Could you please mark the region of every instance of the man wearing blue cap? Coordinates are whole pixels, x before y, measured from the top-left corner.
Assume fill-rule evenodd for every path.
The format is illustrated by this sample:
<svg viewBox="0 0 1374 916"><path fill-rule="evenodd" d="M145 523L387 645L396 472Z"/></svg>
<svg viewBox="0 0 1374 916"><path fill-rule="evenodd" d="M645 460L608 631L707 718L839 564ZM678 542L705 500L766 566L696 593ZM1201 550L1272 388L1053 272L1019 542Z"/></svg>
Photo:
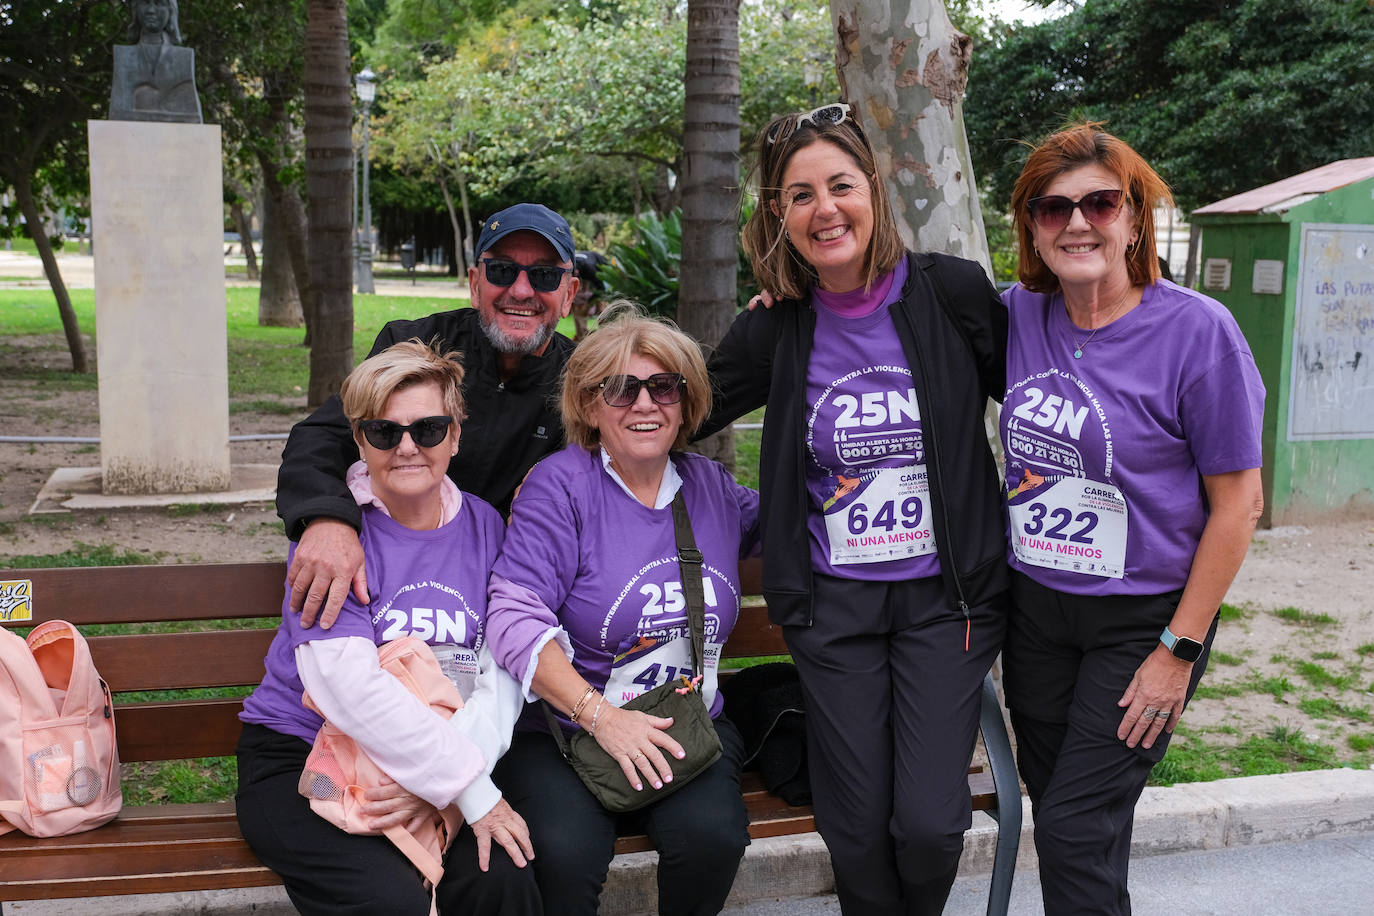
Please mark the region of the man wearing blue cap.
<svg viewBox="0 0 1374 916"><path fill-rule="evenodd" d="M540 204L521 203L489 217L478 239L479 261L468 270L472 307L437 313L420 319L390 321L380 332L369 355L412 337L462 354L466 409L459 450L449 464L448 475L465 491L476 494L506 515L516 487L537 460L563 446L563 429L554 394L574 343L554 330L559 320L567 315L580 283L573 268L574 242L566 220ZM360 458L339 398L335 396L293 429L283 452L277 491L277 508L290 538L300 541L288 573L292 608L303 611L302 623L308 627L323 604L322 626L331 625L350 587L360 602L368 602L362 551L357 534L361 513L344 479L348 467Z"/></svg>

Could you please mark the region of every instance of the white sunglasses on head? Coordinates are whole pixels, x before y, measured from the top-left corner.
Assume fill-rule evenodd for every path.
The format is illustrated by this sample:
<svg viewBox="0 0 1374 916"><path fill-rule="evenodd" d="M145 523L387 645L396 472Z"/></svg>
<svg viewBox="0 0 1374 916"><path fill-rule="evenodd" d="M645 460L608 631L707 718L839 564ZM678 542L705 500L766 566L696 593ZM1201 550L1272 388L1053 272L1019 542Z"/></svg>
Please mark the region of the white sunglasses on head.
<svg viewBox="0 0 1374 916"><path fill-rule="evenodd" d="M779 140L789 136L808 122L817 128L838 125L846 120L852 107L844 101L821 106L798 116L793 120L779 121L768 135L767 140L769 144L775 144ZM785 133L782 129L790 127Z"/></svg>

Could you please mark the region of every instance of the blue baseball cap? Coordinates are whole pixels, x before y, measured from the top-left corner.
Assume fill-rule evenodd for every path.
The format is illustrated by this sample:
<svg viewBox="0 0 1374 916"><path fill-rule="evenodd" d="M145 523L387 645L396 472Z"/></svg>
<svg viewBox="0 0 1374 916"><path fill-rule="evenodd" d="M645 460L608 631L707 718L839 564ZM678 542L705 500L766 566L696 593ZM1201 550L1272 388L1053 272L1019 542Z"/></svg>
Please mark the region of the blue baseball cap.
<svg viewBox="0 0 1374 916"><path fill-rule="evenodd" d="M571 262L574 258L574 242L569 225L565 219L552 210L542 205L533 203L519 203L489 217L483 225L478 241L477 250L480 255L488 250L501 239L513 232L522 231L534 231L544 238L554 247L562 261Z"/></svg>

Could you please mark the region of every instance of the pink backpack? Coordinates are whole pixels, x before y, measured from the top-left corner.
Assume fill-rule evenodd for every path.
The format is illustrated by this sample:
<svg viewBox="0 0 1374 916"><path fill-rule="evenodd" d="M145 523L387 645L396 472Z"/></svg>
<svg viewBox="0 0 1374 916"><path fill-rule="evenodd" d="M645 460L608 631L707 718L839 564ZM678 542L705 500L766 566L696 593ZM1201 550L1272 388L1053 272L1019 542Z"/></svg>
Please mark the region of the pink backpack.
<svg viewBox="0 0 1374 916"><path fill-rule="evenodd" d="M383 773L354 740L327 721L320 729L300 779L299 790L316 813L350 834L376 835L359 812L365 787L381 784ZM380 666L446 719L464 706L460 692L442 671L432 649L419 638L406 637L379 646ZM443 874L442 859L464 819L456 806L450 805L414 834L399 824L382 831L425 877L427 887L436 886ZM318 713L307 691L303 698L304 706Z"/></svg>
<svg viewBox="0 0 1374 916"><path fill-rule="evenodd" d="M33 837L69 835L102 825L120 813L122 798L112 702L108 688L94 667L87 642L71 623L53 619L32 629L26 640L7 630L0 630L0 835L16 828Z"/></svg>

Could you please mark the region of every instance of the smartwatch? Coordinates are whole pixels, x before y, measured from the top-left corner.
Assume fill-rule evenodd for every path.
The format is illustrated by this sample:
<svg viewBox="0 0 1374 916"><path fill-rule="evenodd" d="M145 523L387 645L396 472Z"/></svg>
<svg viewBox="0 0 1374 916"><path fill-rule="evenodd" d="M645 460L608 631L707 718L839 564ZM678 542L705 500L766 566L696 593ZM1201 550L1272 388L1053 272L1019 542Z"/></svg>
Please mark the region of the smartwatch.
<svg viewBox="0 0 1374 916"><path fill-rule="evenodd" d="M1163 631L1160 640L1173 656L1181 660L1191 663L1196 662L1202 653L1204 647L1203 643L1189 637L1176 635L1166 626Z"/></svg>

